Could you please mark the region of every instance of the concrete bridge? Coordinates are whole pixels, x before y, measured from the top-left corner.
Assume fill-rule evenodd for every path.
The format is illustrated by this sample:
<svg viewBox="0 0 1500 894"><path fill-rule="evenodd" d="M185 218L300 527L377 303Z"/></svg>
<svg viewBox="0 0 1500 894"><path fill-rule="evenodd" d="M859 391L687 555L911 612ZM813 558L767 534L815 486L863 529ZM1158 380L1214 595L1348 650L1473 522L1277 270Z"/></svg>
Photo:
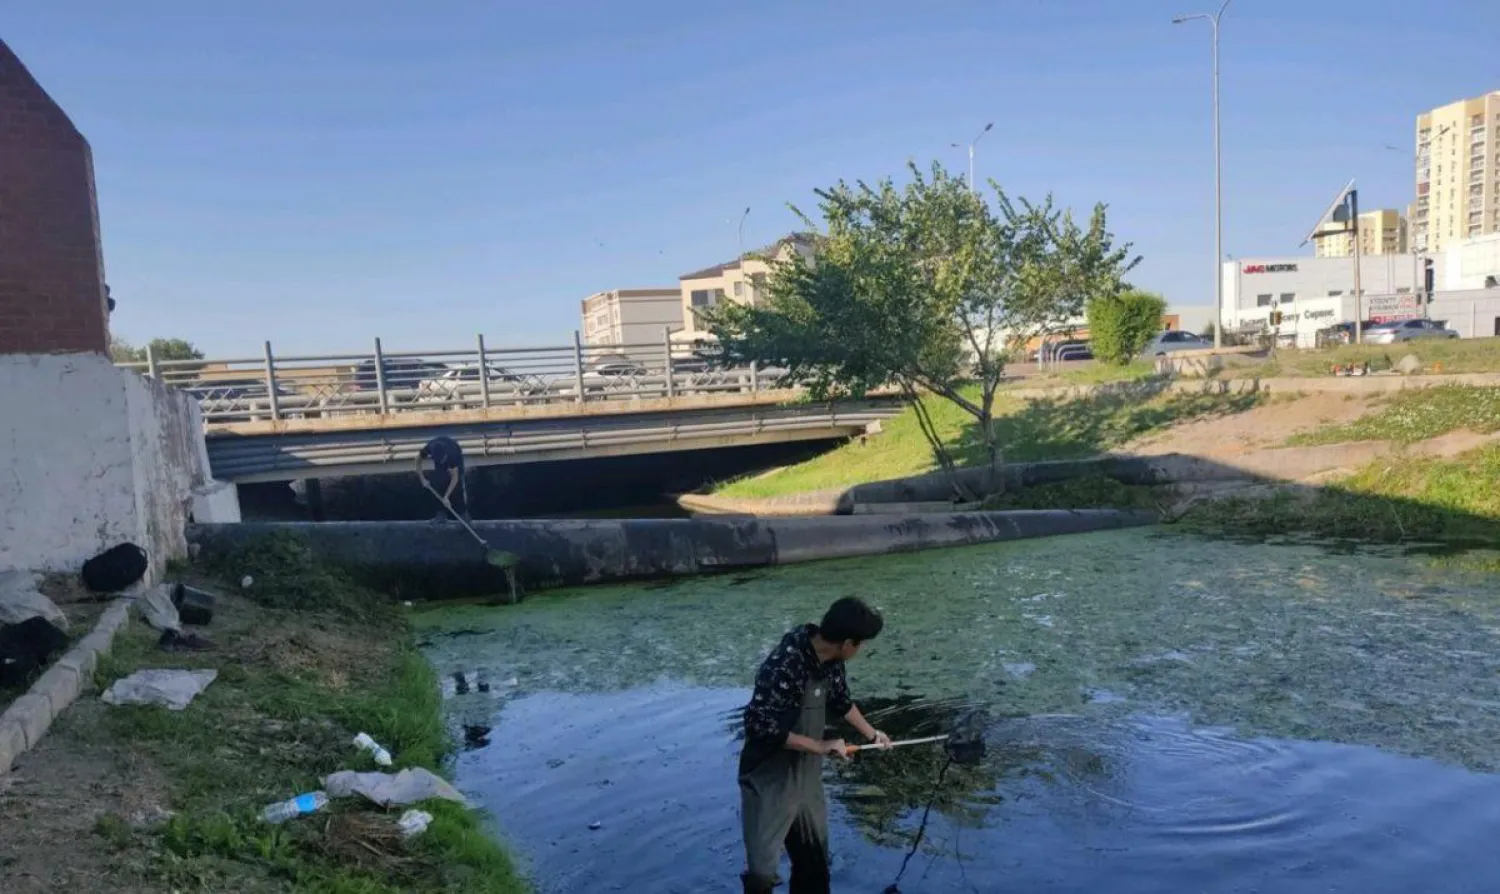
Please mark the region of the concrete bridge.
<svg viewBox="0 0 1500 894"><path fill-rule="evenodd" d="M471 350L387 352L377 338L371 353L279 358L267 342L262 357L168 361L149 355L144 363L122 364L196 396L205 420L207 449L215 479L247 483L409 471L422 444L441 434L459 441L471 466L479 466L672 452L847 437L863 433L901 409L892 398L832 404L808 404L800 391L784 386L785 371L723 365L663 338L661 345L583 346L576 336L571 346L493 350L479 336Z"/></svg>

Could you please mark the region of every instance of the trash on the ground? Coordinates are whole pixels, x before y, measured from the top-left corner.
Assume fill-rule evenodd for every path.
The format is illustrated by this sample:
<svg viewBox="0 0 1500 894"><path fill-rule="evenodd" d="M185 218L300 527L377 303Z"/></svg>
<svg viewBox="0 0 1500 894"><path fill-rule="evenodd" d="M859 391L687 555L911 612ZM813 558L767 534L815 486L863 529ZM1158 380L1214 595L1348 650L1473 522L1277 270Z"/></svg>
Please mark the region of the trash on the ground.
<svg viewBox="0 0 1500 894"><path fill-rule="evenodd" d="M88 590L103 593L113 593L122 591L140 581L145 575L149 562L147 552L135 543L123 542L84 562L81 571L81 577Z"/></svg>
<svg viewBox="0 0 1500 894"><path fill-rule="evenodd" d="M1415 354L1407 353L1394 365L1393 369L1400 373L1408 375L1420 372L1422 368L1422 364L1419 358Z"/></svg>
<svg viewBox="0 0 1500 894"><path fill-rule="evenodd" d="M592 831L599 831L602 827L602 822L594 821L589 824L588 828Z"/></svg>
<svg viewBox="0 0 1500 894"><path fill-rule="evenodd" d="M156 704L178 711L185 709L195 697L216 679L219 671L210 669L203 670L149 669L139 671L115 681L102 696L104 703L115 705Z"/></svg>
<svg viewBox="0 0 1500 894"><path fill-rule="evenodd" d="M136 600L136 605L142 617L149 626L158 631L181 631L181 622L178 611L172 600L172 585L163 584L153 588Z"/></svg>
<svg viewBox="0 0 1500 894"><path fill-rule="evenodd" d="M67 645L67 634L43 617L33 616L17 624L0 624L0 686L20 685L27 682Z"/></svg>
<svg viewBox="0 0 1500 894"><path fill-rule="evenodd" d="M248 589L252 587L254 583L254 578L250 575L246 575L241 578L240 585L242 589Z"/></svg>
<svg viewBox="0 0 1500 894"><path fill-rule="evenodd" d="M357 748L369 752L377 764L381 766L392 766L392 758L389 752L366 733L361 732L354 738L353 743Z"/></svg>
<svg viewBox="0 0 1500 894"><path fill-rule="evenodd" d="M340 771L329 775L324 781L326 790L332 798L340 798L358 794L382 807L410 805L436 797L467 805L467 799L442 778L423 768L404 769L397 773Z"/></svg>
<svg viewBox="0 0 1500 894"><path fill-rule="evenodd" d="M217 598L203 591L179 583L172 587L172 602L177 609L182 623L194 626L205 626L211 623Z"/></svg>
<svg viewBox="0 0 1500 894"><path fill-rule="evenodd" d="M0 571L0 624L19 624L33 617L41 617L65 632L68 628L67 618L62 610L38 589L40 577L26 571Z"/></svg>
<svg viewBox="0 0 1500 894"><path fill-rule="evenodd" d="M413 809L404 812L396 824L404 836L409 838L424 832L433 819L432 815L424 811Z"/></svg>
<svg viewBox="0 0 1500 894"><path fill-rule="evenodd" d="M327 805L329 797L324 791L316 791L267 806L262 813L262 819L269 824L280 824L296 816L317 812Z"/></svg>
<svg viewBox="0 0 1500 894"><path fill-rule="evenodd" d="M166 630L158 641L158 647L165 651L173 652L178 651L209 651L215 648L214 642L195 633L184 633L174 630Z"/></svg>

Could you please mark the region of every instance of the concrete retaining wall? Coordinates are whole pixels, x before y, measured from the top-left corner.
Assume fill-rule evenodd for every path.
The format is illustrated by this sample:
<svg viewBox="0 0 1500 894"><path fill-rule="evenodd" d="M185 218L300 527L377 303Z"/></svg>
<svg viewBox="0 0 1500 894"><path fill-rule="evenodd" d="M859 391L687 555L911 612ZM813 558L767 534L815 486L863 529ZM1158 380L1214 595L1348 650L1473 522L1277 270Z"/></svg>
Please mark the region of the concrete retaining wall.
<svg viewBox="0 0 1500 894"><path fill-rule="evenodd" d="M674 576L1010 540L1150 524L1157 520L1150 514L1102 510L1068 511L1047 510L911 516L850 516L811 518L766 518L734 517L686 519L490 521L475 524L492 547L521 556L520 578L527 589ZM253 549L257 538L279 531L298 535L319 559L346 569L367 584L404 599L453 598L504 592L504 573L484 563L484 549L458 525L428 522L256 523L190 526L188 536L208 561L225 551Z"/></svg>
<svg viewBox="0 0 1500 894"><path fill-rule="evenodd" d="M107 357L94 354L0 356L0 442L8 446L0 461L0 568L76 572L85 560L120 541L133 541L148 550L155 575L167 560L185 554L183 530L197 497L211 490L200 412L189 396L113 366ZM220 520L234 520L237 515L221 493L216 497Z"/></svg>

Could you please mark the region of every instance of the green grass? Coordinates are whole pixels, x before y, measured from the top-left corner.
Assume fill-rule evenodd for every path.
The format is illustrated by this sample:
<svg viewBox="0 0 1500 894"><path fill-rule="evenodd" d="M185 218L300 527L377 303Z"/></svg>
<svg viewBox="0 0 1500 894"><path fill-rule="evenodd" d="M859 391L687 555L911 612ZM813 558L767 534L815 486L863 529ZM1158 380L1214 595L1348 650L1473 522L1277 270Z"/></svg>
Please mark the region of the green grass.
<svg viewBox="0 0 1500 894"><path fill-rule="evenodd" d="M1346 480L1314 489L1288 489L1269 499L1229 499L1197 506L1184 521L1202 529L1261 536L1294 533L1382 542L1438 542L1500 544L1500 446L1489 446L1450 460L1393 456L1373 463Z"/></svg>
<svg viewBox="0 0 1500 894"><path fill-rule="evenodd" d="M1010 490L985 499L982 509L993 510L1069 508L1073 509L1102 508L1160 510L1170 495L1170 488L1126 484L1102 475L1089 475L1065 481Z"/></svg>
<svg viewBox="0 0 1500 894"><path fill-rule="evenodd" d="M1423 374L1500 373L1500 338L1420 341L1406 344L1382 346L1348 345L1319 350L1280 350L1264 364L1229 370L1224 374L1240 377L1252 376L1287 377L1321 377L1329 375L1332 365L1370 363L1372 370L1388 370L1408 354L1414 354L1423 364Z"/></svg>
<svg viewBox="0 0 1500 894"><path fill-rule="evenodd" d="M128 748L164 776L174 817L154 831L138 831L114 816L100 819L95 833L128 864L166 890L244 891L279 890L357 894L420 892L520 894L531 889L517 874L506 851L486 833L476 812L444 802L421 804L435 818L424 834L404 841L393 827L396 817L356 798L334 801L321 813L270 827L257 817L264 805L320 788L322 776L341 769L374 770L373 760L350 744L355 732L368 732L392 752L397 768L418 766L440 771L451 750L435 673L410 644L406 619L378 595L359 591L336 574L316 571L293 542L269 542L262 559L242 558L238 567L265 581L303 566L325 589L305 589L302 610L278 608L285 596L267 597L268 606L234 596L220 598L212 632L220 647L213 652L168 654L156 650L151 632L139 626L124 631L96 674L99 687L142 667L216 668L220 676L183 712L145 706L105 708L66 731L88 744ZM353 618L342 610L358 601L364 608Z"/></svg>
<svg viewBox="0 0 1500 894"><path fill-rule="evenodd" d="M1406 390L1393 395L1381 411L1342 425L1325 427L1295 436L1288 441L1288 445L1320 445L1366 440L1387 440L1410 444L1462 429L1486 434L1500 429L1500 388L1492 388L1451 385L1436 388Z"/></svg>
<svg viewBox="0 0 1500 894"><path fill-rule="evenodd" d="M1100 363L1090 363L1074 368L1066 368L1061 372L1040 372L1013 383L1007 387L1026 388L1100 384L1144 380L1156 375L1154 361L1138 360L1122 366Z"/></svg>
<svg viewBox="0 0 1500 894"><path fill-rule="evenodd" d="M1107 452L1137 437L1181 421L1250 409L1262 399L1258 395L1168 393L1153 396L1128 393L1098 393L1078 398L1043 398L1026 400L1000 395L996 401L996 426L1006 462L1017 462L1085 457ZM813 459L764 474L731 482L715 491L719 495L742 498L762 498L851 486L862 483L921 474L938 468L930 447L922 434L912 409L886 422L880 434L856 440ZM973 417L941 398L925 399L936 431L962 466L984 462L982 445L976 433Z"/></svg>

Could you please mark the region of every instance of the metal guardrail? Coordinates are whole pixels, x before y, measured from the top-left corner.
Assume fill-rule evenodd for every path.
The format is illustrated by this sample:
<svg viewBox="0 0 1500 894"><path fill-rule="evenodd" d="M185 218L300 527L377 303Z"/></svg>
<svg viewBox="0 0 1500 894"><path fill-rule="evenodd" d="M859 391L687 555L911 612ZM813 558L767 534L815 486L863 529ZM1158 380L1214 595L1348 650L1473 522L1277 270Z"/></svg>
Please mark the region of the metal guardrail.
<svg viewBox="0 0 1500 894"><path fill-rule="evenodd" d="M549 460L567 456L624 454L688 448L728 439L741 440L767 437L779 440L796 440L855 433L900 411L899 403L862 402L841 407L822 404L767 408L703 408L678 412L510 420L502 422L467 422L458 426L423 426L395 429L352 429L275 437L211 438L207 446L214 476L227 481L243 482L368 473L385 469L407 470L420 449L434 435L445 434L459 443L470 466Z"/></svg>
<svg viewBox="0 0 1500 894"><path fill-rule="evenodd" d="M584 345L576 332L571 346L491 349L480 334L473 349L387 352L377 337L371 353L310 356L276 356L268 340L261 357L193 360L161 360L148 349L145 362L117 363L196 396L207 424L441 410L597 402L710 394L752 393L784 387L785 371L746 366L721 366L713 358L671 341L665 332L661 343L602 346Z"/></svg>

